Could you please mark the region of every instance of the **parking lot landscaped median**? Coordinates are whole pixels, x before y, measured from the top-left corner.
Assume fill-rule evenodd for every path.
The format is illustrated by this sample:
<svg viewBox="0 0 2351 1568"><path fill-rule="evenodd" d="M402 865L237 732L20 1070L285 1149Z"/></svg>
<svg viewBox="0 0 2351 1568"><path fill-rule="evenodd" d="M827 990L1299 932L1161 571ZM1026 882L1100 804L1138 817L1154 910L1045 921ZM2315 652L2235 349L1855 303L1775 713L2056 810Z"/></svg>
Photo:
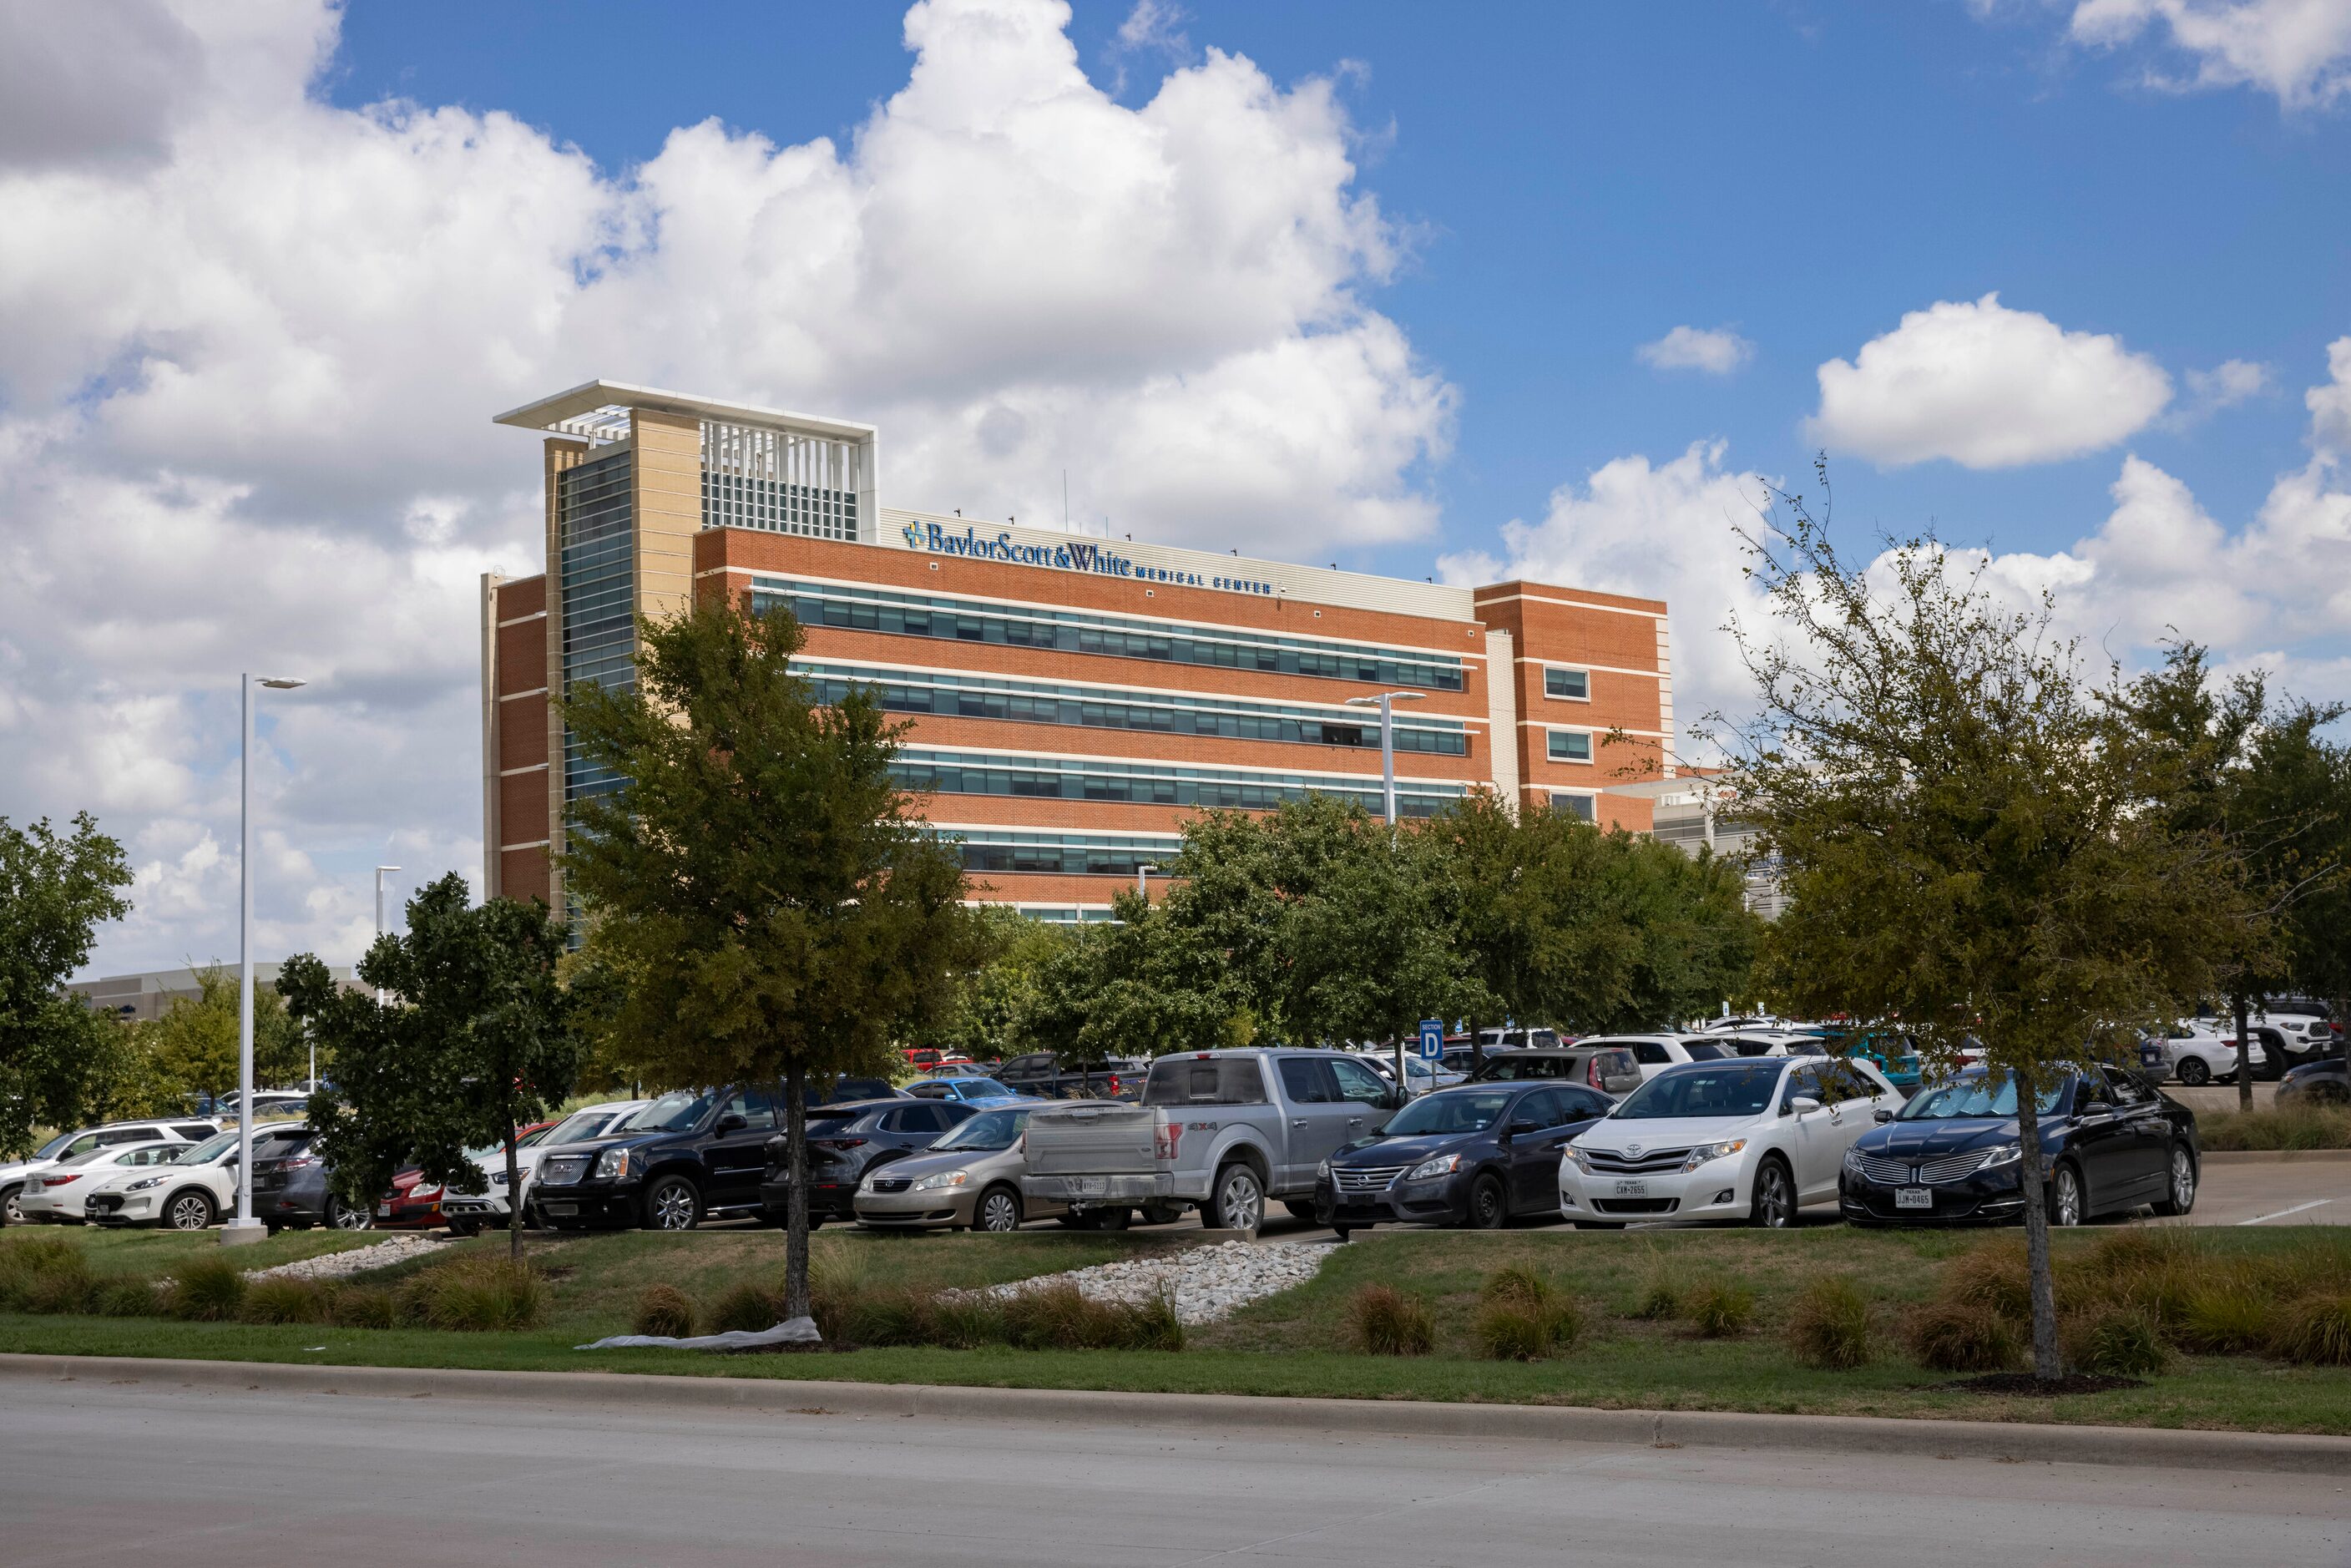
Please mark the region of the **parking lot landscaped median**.
<svg viewBox="0 0 2351 1568"><path fill-rule="evenodd" d="M1927 1416L2351 1434L2351 1368L2175 1349L2137 1385L2058 1397L1977 1392L1915 1360L1905 1328L1920 1306L1948 1291L1953 1260L2013 1239L1938 1233L1860 1234L1841 1228L1781 1232L1683 1232L1595 1237L1556 1232L1396 1234L1336 1247L1316 1279L1187 1333L1183 1351L872 1348L836 1354L719 1358L662 1351L581 1354L572 1345L626 1329L649 1284L670 1282L705 1301L737 1281L780 1273L783 1238L769 1231L611 1235L534 1245L553 1297L546 1329L471 1333L0 1313L0 1351L513 1369L684 1372L705 1375L1573 1405L1609 1407ZM1008 1282L1178 1244L1166 1233L894 1238L825 1232L816 1239L866 1289L928 1292ZM2186 1266L2148 1267L2132 1288L2162 1296L2209 1268L2218 1282L2249 1269L2283 1271L2323 1292L2351 1280L2351 1231L2267 1228L2199 1233ZM1864 1301L1870 1352L1858 1366L1816 1370L1790 1335L1806 1291L1831 1275L1849 1280ZM1350 1351L1352 1302L1369 1285L1386 1285L1425 1305L1433 1326L1428 1354L1399 1358ZM1529 1270L1577 1312L1581 1331L1547 1343L1490 1333L1493 1279L1512 1267ZM2114 1272L2116 1237L2110 1232L2060 1237L2061 1262L2085 1281ZM92 1237L91 1264L101 1276L117 1267L116 1249ZM1999 1270L1984 1268L1985 1291L1996 1296Z"/></svg>

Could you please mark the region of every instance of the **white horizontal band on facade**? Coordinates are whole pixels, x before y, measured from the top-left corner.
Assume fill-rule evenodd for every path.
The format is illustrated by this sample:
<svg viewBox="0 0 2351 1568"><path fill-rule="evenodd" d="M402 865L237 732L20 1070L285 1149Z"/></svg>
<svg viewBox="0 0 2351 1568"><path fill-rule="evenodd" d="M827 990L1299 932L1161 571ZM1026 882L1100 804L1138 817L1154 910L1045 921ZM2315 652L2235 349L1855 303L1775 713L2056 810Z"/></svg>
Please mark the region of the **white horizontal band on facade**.
<svg viewBox="0 0 2351 1568"><path fill-rule="evenodd" d="M518 700L533 697L541 697L548 695L549 688L545 685L525 691L499 694L498 698L500 702Z"/></svg>
<svg viewBox="0 0 2351 1568"><path fill-rule="evenodd" d="M998 768L1019 768L1025 761L1108 764L1123 768L1148 767L1180 772L1246 773L1284 778L1321 777L1351 782L1360 778L1375 789L1384 777L1378 769L1360 775L1332 768L1264 767L1221 761L1190 761L1160 756L1128 756L1056 753L1023 747L1015 752L1000 747L973 747L914 740L903 748L993 760ZM1406 782L1474 789L1482 779L1405 772L1405 758L1422 754L1399 752L1395 777L1400 786ZM1115 804L1152 804L1148 802L1102 802Z"/></svg>
<svg viewBox="0 0 2351 1568"><path fill-rule="evenodd" d="M541 839L519 843L504 843L499 846L501 853L540 848L551 847L551 839Z"/></svg>
<svg viewBox="0 0 2351 1568"><path fill-rule="evenodd" d="M1667 738L1667 732L1593 723L1575 724L1539 719L1520 720L1520 727L1539 727L1547 730L1558 729L1599 736L1615 733L1646 738Z"/></svg>
<svg viewBox="0 0 2351 1568"><path fill-rule="evenodd" d="M702 570L695 576L739 576L801 582L820 587L861 589L952 601L981 609L995 607L1021 612L1094 614L1147 622L1153 625L1195 631L1211 635L1242 633L1253 637L1292 637L1426 659L1432 656L1483 664L1482 652L1378 641L1341 632L1263 627L1230 622L1195 621L1122 609L1075 604L1066 601L1037 601L1001 595L982 596L914 585L836 578L796 570L732 566ZM1464 622L1470 631L1481 631L1474 622Z"/></svg>
<svg viewBox="0 0 2351 1568"><path fill-rule="evenodd" d="M1505 603L1515 600L1558 605L1564 607L1635 616L1646 620L1662 621L1667 617L1657 610L1594 603L1542 594L1520 591L1488 596L1484 591L1471 591L1477 594L1476 603L1479 606Z"/></svg>
<svg viewBox="0 0 2351 1568"><path fill-rule="evenodd" d="M523 624L535 621L544 621L547 617L547 612L543 610L538 612L497 622L496 625L501 630L512 626Z"/></svg>
<svg viewBox="0 0 2351 1568"><path fill-rule="evenodd" d="M501 769L498 776L502 778L545 770L551 765L543 761L542 763L510 768Z"/></svg>
<svg viewBox="0 0 2351 1568"><path fill-rule="evenodd" d="M1577 662L1560 658L1544 658L1528 661L1546 669L1554 668L1655 679L1668 678L1668 672L1662 670L1644 670ZM1562 700L1547 696L1546 700Z"/></svg>

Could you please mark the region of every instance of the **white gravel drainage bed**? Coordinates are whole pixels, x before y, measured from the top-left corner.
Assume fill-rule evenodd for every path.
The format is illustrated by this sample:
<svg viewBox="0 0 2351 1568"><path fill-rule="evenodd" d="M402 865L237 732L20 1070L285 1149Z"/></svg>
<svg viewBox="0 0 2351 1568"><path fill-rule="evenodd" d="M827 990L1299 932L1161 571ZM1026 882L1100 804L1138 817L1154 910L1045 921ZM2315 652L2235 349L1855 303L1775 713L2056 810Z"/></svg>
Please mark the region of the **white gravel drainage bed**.
<svg viewBox="0 0 2351 1568"><path fill-rule="evenodd" d="M1170 1257L1127 1260L992 1287L994 1295L1008 1296L1030 1289L1068 1281L1090 1299L1130 1302L1146 1301L1165 1290L1172 1293L1178 1321L1189 1325L1216 1322L1249 1302L1311 1280L1331 1249L1327 1244L1291 1242L1252 1243L1235 1241L1191 1249Z"/></svg>
<svg viewBox="0 0 2351 1568"><path fill-rule="evenodd" d="M433 1235L421 1233L411 1236L395 1237L364 1247L325 1254L274 1267L246 1271L248 1281L272 1277L293 1277L317 1279L342 1278L393 1265L437 1249L444 1243Z"/></svg>

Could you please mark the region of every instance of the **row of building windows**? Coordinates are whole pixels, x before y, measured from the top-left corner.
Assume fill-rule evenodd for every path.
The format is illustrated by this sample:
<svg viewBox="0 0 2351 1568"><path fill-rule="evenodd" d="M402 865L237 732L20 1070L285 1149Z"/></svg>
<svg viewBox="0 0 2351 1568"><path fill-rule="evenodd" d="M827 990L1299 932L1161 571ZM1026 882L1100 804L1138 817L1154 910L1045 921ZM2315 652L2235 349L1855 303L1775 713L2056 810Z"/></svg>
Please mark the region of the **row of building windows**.
<svg viewBox="0 0 2351 1568"><path fill-rule="evenodd" d="M1122 836L1006 832L990 830L968 830L946 835L957 840L964 869L977 873L1022 873L1135 876L1142 866L1165 868L1181 850L1181 840L1172 836Z"/></svg>
<svg viewBox="0 0 2351 1568"><path fill-rule="evenodd" d="M1160 662L1377 683L1443 691L1464 690L1464 664L1458 657L1228 630L1172 628L1158 622L1113 615L950 599L895 591L758 577L753 581L754 607L763 610L780 603L807 625L1152 660Z"/></svg>
<svg viewBox="0 0 2351 1568"><path fill-rule="evenodd" d="M632 455L624 450L559 472L556 485L561 580L562 683L565 688L583 681L622 687L633 681L634 622ZM618 789L619 778L585 761L567 728L564 763L566 800Z"/></svg>
<svg viewBox="0 0 2351 1568"><path fill-rule="evenodd" d="M1356 802L1375 812L1384 809L1380 781L1358 777L1261 773L1186 766L966 753L910 748L901 752L892 769L903 788L936 794L998 796L1269 810L1286 801L1318 794ZM1430 817L1464 796L1467 788L1459 783L1398 779L1397 812L1407 817Z"/></svg>
<svg viewBox="0 0 2351 1568"><path fill-rule="evenodd" d="M1589 763L1593 761L1593 736L1589 731L1552 729L1548 732L1547 753L1549 759L1555 762Z"/></svg>
<svg viewBox="0 0 2351 1568"><path fill-rule="evenodd" d="M799 666L811 681L820 702L837 705L854 685L874 690L889 711L1183 735L1378 748L1378 725L1304 707L1179 694L1111 693L1096 688L987 676L977 677L804 663ZM1396 751L1465 757L1469 749L1466 727L1457 719L1399 720L1394 725L1393 744Z"/></svg>

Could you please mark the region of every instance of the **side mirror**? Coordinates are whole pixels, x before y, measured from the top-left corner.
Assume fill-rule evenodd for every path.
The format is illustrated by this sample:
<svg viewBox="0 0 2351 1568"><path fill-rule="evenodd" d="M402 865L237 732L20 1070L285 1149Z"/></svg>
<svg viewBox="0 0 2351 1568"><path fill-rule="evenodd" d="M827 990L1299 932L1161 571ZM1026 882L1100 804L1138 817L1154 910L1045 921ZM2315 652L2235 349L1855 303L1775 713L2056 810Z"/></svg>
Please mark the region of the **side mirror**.
<svg viewBox="0 0 2351 1568"><path fill-rule="evenodd" d="M1895 1113L1890 1110L1882 1107L1876 1110L1873 1114L1873 1118L1876 1123L1884 1124L1892 1122L1895 1118Z"/></svg>
<svg viewBox="0 0 2351 1568"><path fill-rule="evenodd" d="M1390 1088L1384 1092L1377 1104L1380 1109L1392 1111L1400 1109L1404 1103L1404 1098L1399 1089Z"/></svg>
<svg viewBox="0 0 2351 1568"><path fill-rule="evenodd" d="M732 1113L722 1114L716 1130L722 1134L745 1129L748 1124L747 1119L743 1115Z"/></svg>
<svg viewBox="0 0 2351 1568"><path fill-rule="evenodd" d="M1543 1130L1541 1124L1532 1121L1522 1120L1511 1122L1506 1130L1506 1137L1513 1137L1535 1134Z"/></svg>
<svg viewBox="0 0 2351 1568"><path fill-rule="evenodd" d="M1822 1102L1811 1096L1795 1096L1791 1103L1794 1113L1799 1117L1822 1109Z"/></svg>

